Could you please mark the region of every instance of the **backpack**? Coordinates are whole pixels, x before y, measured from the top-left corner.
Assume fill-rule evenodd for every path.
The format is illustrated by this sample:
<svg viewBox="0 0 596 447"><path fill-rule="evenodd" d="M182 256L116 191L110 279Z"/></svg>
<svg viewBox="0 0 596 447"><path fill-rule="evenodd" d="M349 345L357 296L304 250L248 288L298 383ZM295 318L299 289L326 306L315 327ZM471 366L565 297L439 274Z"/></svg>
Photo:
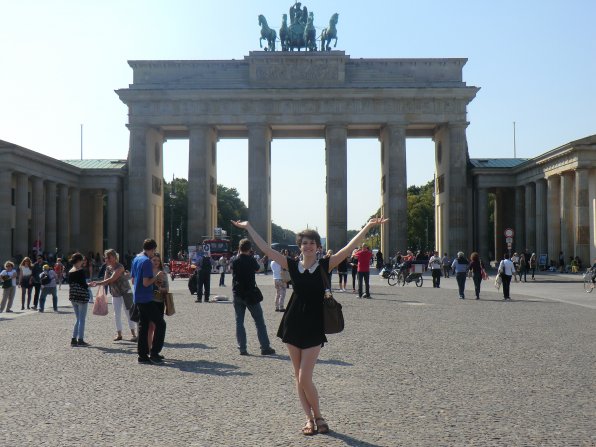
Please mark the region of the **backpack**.
<svg viewBox="0 0 596 447"><path fill-rule="evenodd" d="M40 278L41 282L42 285L46 285L50 284L51 280L51 279L48 273L46 272L44 272L40 274Z"/></svg>

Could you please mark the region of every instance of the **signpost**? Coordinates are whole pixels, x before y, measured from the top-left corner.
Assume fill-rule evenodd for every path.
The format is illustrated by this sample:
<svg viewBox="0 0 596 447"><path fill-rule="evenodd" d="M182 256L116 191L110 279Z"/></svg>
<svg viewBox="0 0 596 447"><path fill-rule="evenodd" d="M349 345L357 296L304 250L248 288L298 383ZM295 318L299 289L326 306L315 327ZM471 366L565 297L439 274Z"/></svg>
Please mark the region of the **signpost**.
<svg viewBox="0 0 596 447"><path fill-rule="evenodd" d="M515 233L513 229L512 228L508 228L504 230L505 241L507 245L507 249L509 250L509 254L511 255L511 253L513 242L513 238Z"/></svg>

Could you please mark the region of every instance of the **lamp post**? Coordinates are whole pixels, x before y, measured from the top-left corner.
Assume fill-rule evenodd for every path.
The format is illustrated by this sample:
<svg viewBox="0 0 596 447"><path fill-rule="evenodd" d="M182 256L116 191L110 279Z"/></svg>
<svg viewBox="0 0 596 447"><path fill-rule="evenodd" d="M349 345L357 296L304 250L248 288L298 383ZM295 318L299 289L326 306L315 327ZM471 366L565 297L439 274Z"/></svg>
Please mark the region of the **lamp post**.
<svg viewBox="0 0 596 447"><path fill-rule="evenodd" d="M169 259L171 262L172 256L172 248L173 226L173 214L174 200L177 198L175 190L174 177L174 173L173 175L170 193L169 192L170 204L170 221L169 244Z"/></svg>

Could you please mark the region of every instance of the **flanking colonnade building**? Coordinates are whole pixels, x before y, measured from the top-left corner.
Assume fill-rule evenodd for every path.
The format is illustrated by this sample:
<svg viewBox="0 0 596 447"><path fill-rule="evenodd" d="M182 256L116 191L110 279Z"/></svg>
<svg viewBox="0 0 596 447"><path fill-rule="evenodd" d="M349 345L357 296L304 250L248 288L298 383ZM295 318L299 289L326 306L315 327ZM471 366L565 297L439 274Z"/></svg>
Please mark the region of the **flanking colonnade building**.
<svg viewBox="0 0 596 447"><path fill-rule="evenodd" d="M594 136L573 142L529 160L470 159L466 140L467 106L480 89L466 85L461 74L467 59L352 59L340 51L321 53L284 53L252 52L241 61L130 61L134 83L116 93L128 107L129 148L127 160L83 160L59 161L7 142L0 142L0 259L26 253L40 239L44 250L99 252L110 246L121 252L138 251L144 238L154 237L163 251L163 144L168 139L189 139L188 204L187 240L194 245L217 226L217 142L225 137L248 139L249 218L258 232L271 242L271 141L275 138L321 138L325 139L326 190L321 192L321 200L326 198L327 246L335 250L347 243L347 138L378 138L381 176L381 198L364 203L349 203L373 211L379 206L391 222L382 229L382 252L392 255L407 248L407 205L406 138L432 138L435 144L435 236L438 250L451 254L479 250L484 259L500 257L506 246L502 236L504 228L515 229L514 250L524 248L556 258L559 251L584 259L596 257L594 202L596 195L596 145ZM495 194L495 238L488 241L488 194ZM298 166L306 163L297 152L294 157Z"/></svg>

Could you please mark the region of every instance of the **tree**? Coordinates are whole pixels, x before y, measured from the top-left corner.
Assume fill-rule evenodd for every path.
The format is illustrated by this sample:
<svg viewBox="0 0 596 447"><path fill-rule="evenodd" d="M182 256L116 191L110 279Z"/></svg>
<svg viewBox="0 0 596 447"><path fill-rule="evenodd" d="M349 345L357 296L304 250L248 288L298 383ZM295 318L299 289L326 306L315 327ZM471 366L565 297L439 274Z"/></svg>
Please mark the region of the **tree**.
<svg viewBox="0 0 596 447"><path fill-rule="evenodd" d="M296 234L290 230L285 229L278 225L272 222L271 225L272 238L272 242L287 244L292 245L296 243Z"/></svg>
<svg viewBox="0 0 596 447"><path fill-rule="evenodd" d="M188 245L186 227L188 219L187 204L187 198L188 180L175 178L171 183L164 182L164 240L166 245L165 250L168 259L170 259L170 249L173 257L182 249L186 249ZM175 198L171 197L174 192Z"/></svg>
<svg viewBox="0 0 596 447"><path fill-rule="evenodd" d="M237 247L240 240L245 235L231 224L231 220L246 220L248 217L248 210L244 202L240 199L238 191L234 188L228 188L222 185L217 185L217 200L218 214L217 218L218 226L225 230L230 238L232 248Z"/></svg>
<svg viewBox="0 0 596 447"><path fill-rule="evenodd" d="M410 186L408 189L407 201L408 209L408 248L416 250L420 250L427 251L435 248L435 227L434 223L435 215L434 181L430 181L426 184L421 186Z"/></svg>

